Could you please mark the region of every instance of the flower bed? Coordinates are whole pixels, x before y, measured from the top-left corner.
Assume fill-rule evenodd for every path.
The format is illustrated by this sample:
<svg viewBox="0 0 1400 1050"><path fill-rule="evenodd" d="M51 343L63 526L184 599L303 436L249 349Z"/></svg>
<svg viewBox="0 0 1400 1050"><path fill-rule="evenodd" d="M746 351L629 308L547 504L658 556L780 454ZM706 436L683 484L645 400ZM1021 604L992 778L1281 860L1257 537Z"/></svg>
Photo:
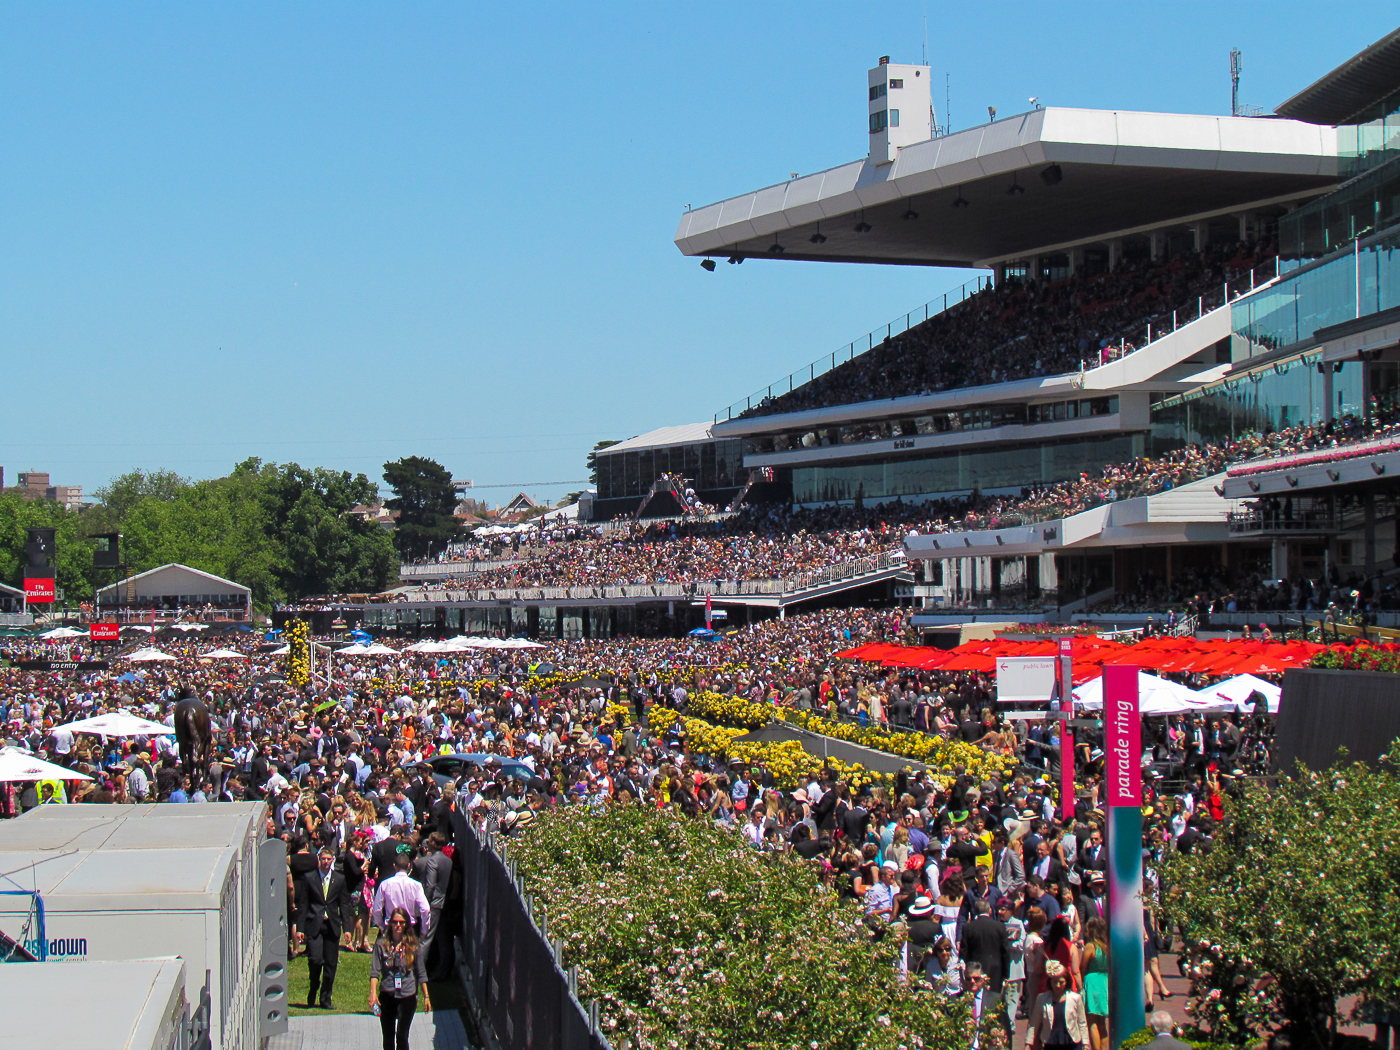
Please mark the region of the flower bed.
<svg viewBox="0 0 1400 1050"><path fill-rule="evenodd" d="M967 1006L901 982L895 963L902 939L897 931L874 943L861 922L859 907L820 888L816 867L792 855L761 854L729 831L645 807L624 805L596 815L579 806L546 811L521 838L511 840L511 852L546 915L551 935L563 939L565 966L578 965L580 998L599 1000L603 1028L614 1047L642 1050L755 1048L793 1050L881 1050L966 1047L972 1041ZM992 1050L997 1037L984 1032L982 1046Z"/></svg>
<svg viewBox="0 0 1400 1050"><path fill-rule="evenodd" d="M1374 671L1400 673L1400 652L1360 644L1352 646L1333 648L1316 654L1308 666L1317 669Z"/></svg>
<svg viewBox="0 0 1400 1050"><path fill-rule="evenodd" d="M963 765L971 776L979 780L992 776L1004 776L1016 767L1014 758L997 755L976 745L916 732L892 732L850 723L835 722L807 712L794 711L787 713L788 720L810 731L928 764L936 772L948 779L957 765Z"/></svg>

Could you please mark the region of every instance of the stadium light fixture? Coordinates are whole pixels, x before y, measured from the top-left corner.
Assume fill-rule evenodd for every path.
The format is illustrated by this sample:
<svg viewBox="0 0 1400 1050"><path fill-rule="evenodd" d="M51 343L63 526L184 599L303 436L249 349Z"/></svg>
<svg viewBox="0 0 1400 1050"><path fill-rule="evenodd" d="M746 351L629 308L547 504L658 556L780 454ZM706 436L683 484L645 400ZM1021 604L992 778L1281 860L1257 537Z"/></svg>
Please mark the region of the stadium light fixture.
<svg viewBox="0 0 1400 1050"><path fill-rule="evenodd" d="M1006 190L1007 195L1014 196L1018 196L1024 194L1025 188L1020 186L1016 175L1013 172L1013 183Z"/></svg>
<svg viewBox="0 0 1400 1050"><path fill-rule="evenodd" d="M970 206L970 202L965 199L962 195L960 186L959 188L958 197L952 202L951 206L956 209L964 209Z"/></svg>
<svg viewBox="0 0 1400 1050"><path fill-rule="evenodd" d="M860 213L860 218L858 222L853 228L854 232L861 234L867 233L872 230L872 226L865 221L863 208Z"/></svg>
<svg viewBox="0 0 1400 1050"><path fill-rule="evenodd" d="M785 247L778 242L774 242L768 249L769 253L774 254L781 254L785 251Z"/></svg>
<svg viewBox="0 0 1400 1050"><path fill-rule="evenodd" d="M1053 186L1057 185L1062 181L1063 175L1061 166L1057 164L1053 164L1040 172L1040 177L1047 186Z"/></svg>
<svg viewBox="0 0 1400 1050"><path fill-rule="evenodd" d="M825 243L828 238L820 232L820 224L818 223L816 228L816 232L809 238L809 242L817 245Z"/></svg>
<svg viewBox="0 0 1400 1050"><path fill-rule="evenodd" d="M741 264L743 260L743 256L739 254L735 254L728 258L728 263L732 265Z"/></svg>
<svg viewBox="0 0 1400 1050"><path fill-rule="evenodd" d="M919 213L911 207L902 215L902 219L907 221L916 220L919 218Z"/></svg>
<svg viewBox="0 0 1400 1050"><path fill-rule="evenodd" d="M708 272L714 272L716 265L715 261L711 258L706 258L700 264L702 268Z"/></svg>

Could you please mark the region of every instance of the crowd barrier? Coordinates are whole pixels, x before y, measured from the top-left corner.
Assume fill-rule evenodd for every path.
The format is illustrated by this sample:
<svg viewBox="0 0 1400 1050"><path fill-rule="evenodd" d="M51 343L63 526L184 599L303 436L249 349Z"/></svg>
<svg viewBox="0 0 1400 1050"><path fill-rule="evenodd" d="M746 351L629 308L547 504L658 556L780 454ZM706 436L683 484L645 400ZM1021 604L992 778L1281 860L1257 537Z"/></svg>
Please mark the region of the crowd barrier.
<svg viewBox="0 0 1400 1050"><path fill-rule="evenodd" d="M480 1025L488 1030L501 1050L612 1050L599 1029L596 1003L586 1008L578 1001L576 973L561 969L562 945L549 939L543 916L535 916L531 900L511 864L502 858L493 839L478 836L463 813L453 812L454 850L463 875L463 921L460 933L459 968Z"/></svg>

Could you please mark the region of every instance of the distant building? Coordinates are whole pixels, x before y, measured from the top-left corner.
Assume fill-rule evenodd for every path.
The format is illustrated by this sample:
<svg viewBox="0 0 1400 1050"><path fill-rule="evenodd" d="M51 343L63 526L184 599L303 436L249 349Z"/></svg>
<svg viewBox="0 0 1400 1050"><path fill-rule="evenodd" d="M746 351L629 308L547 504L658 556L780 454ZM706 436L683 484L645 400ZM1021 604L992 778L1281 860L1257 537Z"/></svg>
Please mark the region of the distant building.
<svg viewBox="0 0 1400 1050"><path fill-rule="evenodd" d="M7 490L37 499L48 499L59 503L70 509L79 509L83 504L83 491L81 486L57 486L50 484L50 476L48 472L29 471L16 473L17 485ZM4 479L3 468L0 468L0 490L4 490Z"/></svg>

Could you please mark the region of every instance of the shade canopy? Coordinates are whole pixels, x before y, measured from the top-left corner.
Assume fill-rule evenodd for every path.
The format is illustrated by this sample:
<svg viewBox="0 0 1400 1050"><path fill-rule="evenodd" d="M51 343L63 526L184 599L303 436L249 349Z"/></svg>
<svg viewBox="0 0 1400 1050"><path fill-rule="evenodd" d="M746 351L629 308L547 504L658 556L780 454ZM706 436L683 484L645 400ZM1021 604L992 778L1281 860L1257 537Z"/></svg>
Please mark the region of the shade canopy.
<svg viewBox="0 0 1400 1050"><path fill-rule="evenodd" d="M1281 687L1250 674L1242 674L1196 691L1196 695L1204 702L1213 706L1228 705L1239 707L1248 707L1248 699L1253 692L1258 691L1265 696L1270 713L1278 713L1282 691Z"/></svg>
<svg viewBox="0 0 1400 1050"><path fill-rule="evenodd" d="M1204 710L1209 705L1188 688L1139 670L1139 710L1142 715L1159 715ZM1076 705L1085 709L1095 710L1103 708L1103 677L1099 676L1074 690Z"/></svg>
<svg viewBox="0 0 1400 1050"><path fill-rule="evenodd" d="M141 648L123 657L131 662L172 662L178 658L154 648Z"/></svg>
<svg viewBox="0 0 1400 1050"><path fill-rule="evenodd" d="M37 637L44 640L60 640L89 637L86 632L67 627L59 627L43 633Z"/></svg>
<svg viewBox="0 0 1400 1050"><path fill-rule="evenodd" d="M0 749L0 782L59 780L92 780L89 776L40 759L18 748L5 747Z"/></svg>
<svg viewBox="0 0 1400 1050"><path fill-rule="evenodd" d="M245 659L247 654L224 648L219 648L200 655L199 659L217 659L221 660L234 659Z"/></svg>
<svg viewBox="0 0 1400 1050"><path fill-rule="evenodd" d="M155 736L175 734L174 728L139 716L124 709L68 723L62 727L72 732L115 737L126 736Z"/></svg>

